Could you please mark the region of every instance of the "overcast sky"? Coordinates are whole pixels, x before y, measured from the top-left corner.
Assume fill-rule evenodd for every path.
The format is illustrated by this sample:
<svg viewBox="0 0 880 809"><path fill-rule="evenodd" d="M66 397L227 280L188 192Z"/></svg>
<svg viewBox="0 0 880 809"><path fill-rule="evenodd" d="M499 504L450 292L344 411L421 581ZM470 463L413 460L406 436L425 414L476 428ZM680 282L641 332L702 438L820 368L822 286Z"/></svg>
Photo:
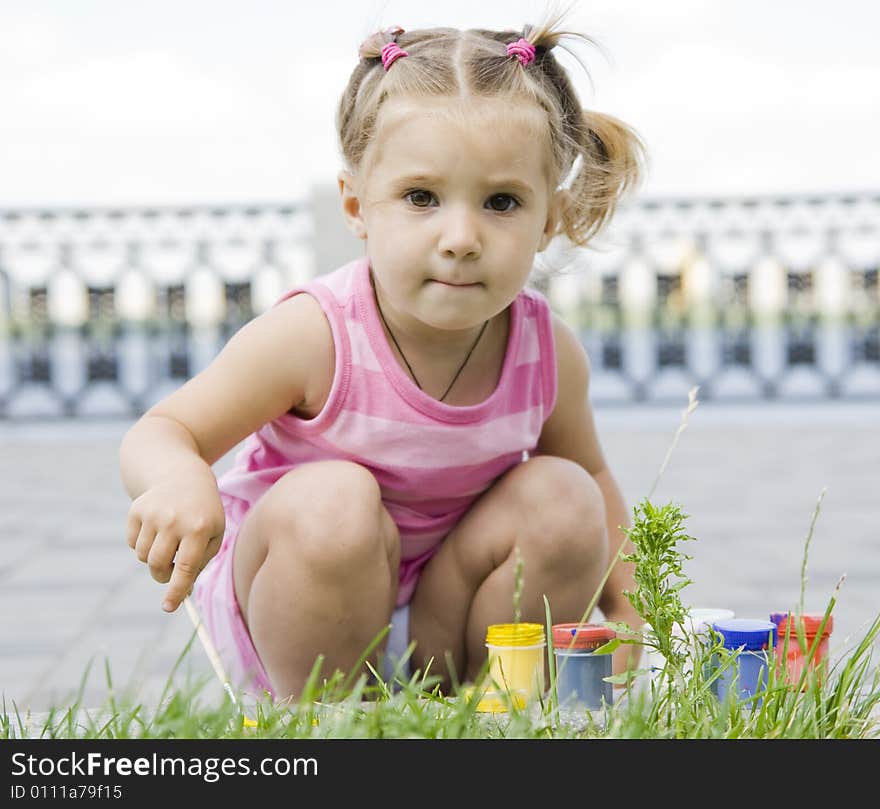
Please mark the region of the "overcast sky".
<svg viewBox="0 0 880 809"><path fill-rule="evenodd" d="M158 204L291 201L306 195L313 184L332 182L340 163L333 119L337 99L354 65L358 43L373 30L395 24L408 29L427 26L518 28L540 16L545 3L520 0L407 0L149 0L0 0L0 206L59 204ZM605 50L586 54L594 87L578 72L574 73L585 105L624 118L644 136L651 162L642 195L879 191L880 185L880 5L872 0L580 0L568 24L596 38Z"/></svg>

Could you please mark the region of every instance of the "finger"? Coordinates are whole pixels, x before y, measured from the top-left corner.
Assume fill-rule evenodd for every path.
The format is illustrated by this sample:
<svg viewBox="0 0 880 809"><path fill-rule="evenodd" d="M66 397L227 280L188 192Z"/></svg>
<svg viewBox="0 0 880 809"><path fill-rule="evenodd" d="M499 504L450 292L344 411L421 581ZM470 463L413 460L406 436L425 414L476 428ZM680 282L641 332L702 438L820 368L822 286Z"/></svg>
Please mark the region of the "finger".
<svg viewBox="0 0 880 809"><path fill-rule="evenodd" d="M191 591L196 578L200 571L207 544L204 539L198 539L192 536L186 536L181 541L175 557L169 583L162 606L167 612L174 612Z"/></svg>
<svg viewBox="0 0 880 809"><path fill-rule="evenodd" d="M151 549L156 537L156 532L152 527L146 523L142 523L134 545L136 557L141 563L147 563Z"/></svg>
<svg viewBox="0 0 880 809"><path fill-rule="evenodd" d="M133 509L130 509L127 517L126 528L126 537L127 543L130 548L135 549L136 545L142 526L140 516L135 513Z"/></svg>
<svg viewBox="0 0 880 809"><path fill-rule="evenodd" d="M200 569L200 572L204 570L207 565L211 560L219 551L222 545L222 536L215 536L210 539L204 553Z"/></svg>
<svg viewBox="0 0 880 809"><path fill-rule="evenodd" d="M180 541L176 534L166 529L157 533L148 554L147 562L152 578L161 583L167 583L172 575L174 557Z"/></svg>

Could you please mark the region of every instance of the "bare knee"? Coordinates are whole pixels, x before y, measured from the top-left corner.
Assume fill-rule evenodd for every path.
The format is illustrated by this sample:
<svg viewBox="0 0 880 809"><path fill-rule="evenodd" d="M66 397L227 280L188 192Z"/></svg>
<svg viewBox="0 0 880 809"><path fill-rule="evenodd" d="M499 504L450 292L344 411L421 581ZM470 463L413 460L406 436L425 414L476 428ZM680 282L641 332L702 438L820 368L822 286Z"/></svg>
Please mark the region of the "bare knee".
<svg viewBox="0 0 880 809"><path fill-rule="evenodd" d="M356 566L381 554L391 558L397 556L397 531L382 503L380 487L369 470L357 464L343 461L327 461L304 465L288 473L277 481L261 502L260 522L262 531L272 545L280 545L282 550L294 550L298 558L314 567L329 565L335 568Z"/></svg>
<svg viewBox="0 0 880 809"><path fill-rule="evenodd" d="M518 506L527 529L521 535L531 550L548 564L577 565L587 560L592 564L599 562L604 563L608 550L605 504L601 491L592 476L578 464L563 458L548 456L537 456L517 469L525 473L518 489Z"/></svg>

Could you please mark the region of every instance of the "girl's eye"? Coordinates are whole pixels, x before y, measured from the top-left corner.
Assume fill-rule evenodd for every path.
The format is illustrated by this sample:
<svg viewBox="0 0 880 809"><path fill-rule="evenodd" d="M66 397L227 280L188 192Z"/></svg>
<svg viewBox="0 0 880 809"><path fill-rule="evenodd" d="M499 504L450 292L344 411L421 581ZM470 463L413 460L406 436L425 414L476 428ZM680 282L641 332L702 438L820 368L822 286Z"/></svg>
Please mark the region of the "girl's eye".
<svg viewBox="0 0 880 809"><path fill-rule="evenodd" d="M496 194L489 198L487 204L490 209L497 212L510 212L520 203L512 196L508 194Z"/></svg>
<svg viewBox="0 0 880 809"><path fill-rule="evenodd" d="M413 205L417 207L426 207L430 206L433 200L433 193L423 190L415 190L407 193L405 198Z"/></svg>

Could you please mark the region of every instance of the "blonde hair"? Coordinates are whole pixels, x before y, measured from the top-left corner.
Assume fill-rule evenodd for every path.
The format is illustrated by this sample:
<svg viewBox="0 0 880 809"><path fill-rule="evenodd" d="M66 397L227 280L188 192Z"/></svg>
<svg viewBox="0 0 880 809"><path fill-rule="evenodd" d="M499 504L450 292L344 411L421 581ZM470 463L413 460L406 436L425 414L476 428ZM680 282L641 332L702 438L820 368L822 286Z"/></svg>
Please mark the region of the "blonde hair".
<svg viewBox="0 0 880 809"><path fill-rule="evenodd" d="M398 29L374 33L360 46L360 61L353 71L339 103L336 123L343 157L351 170L356 172L373 137L381 105L388 97L463 96L496 96L535 103L546 113L551 154L557 182L569 176L579 157L581 163L568 188L569 201L562 211L558 230L576 244L583 245L596 235L611 217L619 200L637 185L641 177L645 149L634 130L615 117L582 108L570 78L551 52L565 37L594 45L588 36L558 29L562 15L557 15L520 32L439 28L402 32ZM522 36L535 47L535 61L525 66L507 53L507 45ZM381 61L382 47L394 41L409 55L396 60L387 72Z"/></svg>

